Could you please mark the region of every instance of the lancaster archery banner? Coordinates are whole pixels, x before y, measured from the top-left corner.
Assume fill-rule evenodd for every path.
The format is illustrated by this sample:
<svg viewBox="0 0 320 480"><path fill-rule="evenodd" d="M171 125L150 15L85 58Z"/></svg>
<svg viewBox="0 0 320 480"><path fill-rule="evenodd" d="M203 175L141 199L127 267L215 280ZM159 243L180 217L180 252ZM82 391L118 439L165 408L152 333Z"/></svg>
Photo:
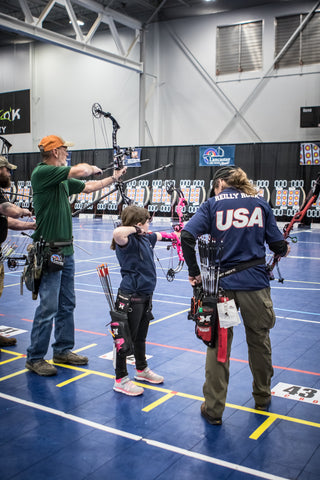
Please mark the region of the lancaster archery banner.
<svg viewBox="0 0 320 480"><path fill-rule="evenodd" d="M234 165L235 159L235 145L216 145L212 146L203 146L199 147L199 166L227 166Z"/></svg>
<svg viewBox="0 0 320 480"><path fill-rule="evenodd" d="M30 133L30 90L22 90L3 93L0 94L0 134L6 135L11 134Z"/></svg>
<svg viewBox="0 0 320 480"><path fill-rule="evenodd" d="M300 165L320 165L320 143L301 143L300 146Z"/></svg>

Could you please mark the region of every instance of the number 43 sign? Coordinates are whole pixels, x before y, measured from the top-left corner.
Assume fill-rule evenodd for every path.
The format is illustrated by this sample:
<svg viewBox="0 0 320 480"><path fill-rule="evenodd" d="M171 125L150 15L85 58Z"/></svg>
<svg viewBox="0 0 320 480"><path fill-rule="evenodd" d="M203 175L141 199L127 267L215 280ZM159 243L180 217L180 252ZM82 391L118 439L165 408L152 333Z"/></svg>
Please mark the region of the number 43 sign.
<svg viewBox="0 0 320 480"><path fill-rule="evenodd" d="M320 390L314 389L307 387L300 386L283 383L278 383L272 390L272 395L284 398L288 398L293 400L302 401L306 403L311 403L316 405L320 405Z"/></svg>

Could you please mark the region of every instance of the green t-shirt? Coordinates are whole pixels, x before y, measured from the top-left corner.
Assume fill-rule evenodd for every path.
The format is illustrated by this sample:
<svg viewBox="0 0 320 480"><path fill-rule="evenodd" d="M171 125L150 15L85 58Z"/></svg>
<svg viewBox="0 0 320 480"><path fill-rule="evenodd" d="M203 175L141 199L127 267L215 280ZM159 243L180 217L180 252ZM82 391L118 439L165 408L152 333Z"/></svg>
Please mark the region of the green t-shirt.
<svg viewBox="0 0 320 480"><path fill-rule="evenodd" d="M85 183L79 179L67 178L71 167L58 167L44 163L40 163L34 169L31 176L31 181L33 192L33 204L36 217L37 228L32 236L34 241L38 241L42 235L44 240L48 242L52 241L59 242L70 241L72 238L72 221L71 208L68 197L71 195L79 193L84 189ZM70 255L73 253L73 246L62 247L63 254Z"/></svg>

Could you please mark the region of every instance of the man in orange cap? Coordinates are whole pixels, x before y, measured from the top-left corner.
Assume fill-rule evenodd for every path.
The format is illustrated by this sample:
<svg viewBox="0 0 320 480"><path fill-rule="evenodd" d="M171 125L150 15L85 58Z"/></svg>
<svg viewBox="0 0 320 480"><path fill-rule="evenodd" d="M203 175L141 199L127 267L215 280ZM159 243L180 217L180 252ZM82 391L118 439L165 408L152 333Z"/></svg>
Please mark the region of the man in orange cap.
<svg viewBox="0 0 320 480"><path fill-rule="evenodd" d="M82 163L67 167L68 147L73 146L73 142L66 142L60 136L50 135L45 137L40 141L39 146L42 157L42 162L36 166L31 175L31 181L33 192L34 209L37 221L37 229L32 237L36 243L42 238L45 242L45 261L39 289L40 303L36 310L31 333L31 343L27 350L26 368L42 376L49 376L57 374L57 370L55 366L47 362L44 358L48 350L53 323L55 330L55 341L52 345L53 349L53 362L60 364L83 365L88 363L87 357L73 353L74 341L74 313L75 303L74 280L74 263L72 233L72 219L69 196L82 192L89 193L99 190L117 181L125 173L126 168L114 171L112 176L96 181L89 181L85 182L79 179L93 175L102 174L102 170L96 166ZM58 266L51 263L50 249L59 250L60 261Z"/></svg>

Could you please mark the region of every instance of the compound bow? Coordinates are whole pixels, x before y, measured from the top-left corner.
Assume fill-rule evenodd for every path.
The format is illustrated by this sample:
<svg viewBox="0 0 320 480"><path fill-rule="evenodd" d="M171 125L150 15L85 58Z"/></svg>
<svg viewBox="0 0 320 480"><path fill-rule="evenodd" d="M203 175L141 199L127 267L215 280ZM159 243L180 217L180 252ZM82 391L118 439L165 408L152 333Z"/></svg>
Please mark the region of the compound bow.
<svg viewBox="0 0 320 480"><path fill-rule="evenodd" d="M294 243L298 242L297 241L297 237L290 236L290 233L293 228L294 224L302 221L312 204L316 202L318 197L320 193L320 172L315 181L314 187L310 190L303 204L297 213L293 217L289 223L284 226L283 231L283 236L285 240L288 238ZM267 269L271 280L274 280L273 268L274 270L275 266L279 275L278 282L283 283L284 279L281 274L278 264L281 258L279 255L274 254L271 260L267 265Z"/></svg>
<svg viewBox="0 0 320 480"><path fill-rule="evenodd" d="M112 132L113 156L113 164L101 170L104 172L112 168L115 170L120 170L126 166L125 161L128 156L132 157L135 148L121 148L117 143L117 133L120 128L119 124L110 112L104 112L98 102L92 105L92 114L94 118L100 118L102 117L111 119L113 129ZM109 192L101 196L93 202L87 204L81 209L73 213L72 216L76 216L86 210L93 205L97 204L103 199L116 191L119 191L124 204L129 205L133 202L125 193L125 185L133 181L144 177L173 166L173 164L171 163L166 165L160 165L160 167L125 181L119 179L115 184L114 188L109 190Z"/></svg>
<svg viewBox="0 0 320 480"><path fill-rule="evenodd" d="M184 227L184 223L187 219L187 214L183 212L183 208L187 205L187 201L185 198L181 189L175 187L174 181L167 181L166 186L166 190L169 195L172 195L175 190L179 196L179 200L177 205L176 210L178 217L178 223L172 224L173 232L168 233L164 232L161 232L162 237L166 240L171 240L171 245L167 245L167 250L171 250L172 254L170 261L169 267L166 273L164 271L161 264L159 259L157 258L159 262L161 268L165 274L168 281L171 282L174 280L176 274L182 270L184 263L184 259L181 245L180 234ZM178 263L174 268L173 263L173 250L176 249L178 258Z"/></svg>

